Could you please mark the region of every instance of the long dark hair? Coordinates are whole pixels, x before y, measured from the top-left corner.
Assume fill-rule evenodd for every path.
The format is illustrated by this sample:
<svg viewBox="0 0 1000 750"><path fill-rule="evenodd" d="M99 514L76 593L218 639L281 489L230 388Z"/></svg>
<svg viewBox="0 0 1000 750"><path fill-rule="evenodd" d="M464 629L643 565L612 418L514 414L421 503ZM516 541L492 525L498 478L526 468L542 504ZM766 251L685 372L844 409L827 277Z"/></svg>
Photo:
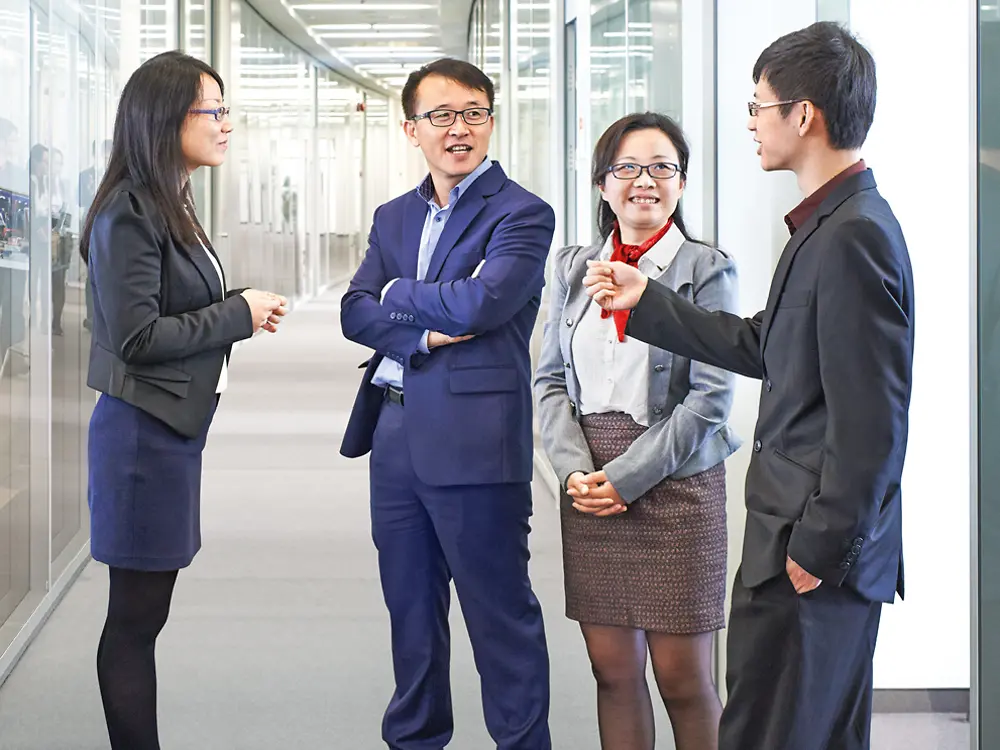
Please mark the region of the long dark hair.
<svg viewBox="0 0 1000 750"><path fill-rule="evenodd" d="M169 232L179 244L190 246L207 239L197 220L181 143L181 132L190 108L201 96L203 73L212 76L224 94L224 85L220 76L210 65L178 51L168 51L149 59L136 70L125 85L118 107L109 162L86 219L80 241L80 253L86 263L88 257L90 238L95 218L117 184L127 178L150 194Z"/></svg>
<svg viewBox="0 0 1000 750"><path fill-rule="evenodd" d="M603 134L595 146L592 165L592 184L601 187L608 175L608 169L615 163L622 140L631 132L654 129L663 132L670 140L678 153L680 172L679 179L686 179L690 154L690 148L680 126L668 116L653 112L628 114L610 126ZM599 194L596 209L597 227L601 241L605 242L611 234L617 217L609 204ZM679 202L673 214L673 222L688 241L695 241L686 230Z"/></svg>

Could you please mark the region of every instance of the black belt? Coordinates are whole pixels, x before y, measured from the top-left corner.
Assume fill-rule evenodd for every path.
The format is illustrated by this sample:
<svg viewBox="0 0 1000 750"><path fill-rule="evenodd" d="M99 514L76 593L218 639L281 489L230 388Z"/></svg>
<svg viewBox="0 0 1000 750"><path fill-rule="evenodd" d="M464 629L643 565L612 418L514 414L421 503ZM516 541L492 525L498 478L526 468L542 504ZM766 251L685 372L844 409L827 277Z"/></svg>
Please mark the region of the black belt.
<svg viewBox="0 0 1000 750"><path fill-rule="evenodd" d="M389 401L400 405L404 405L404 395L403 390L390 385L386 387L385 394L385 398Z"/></svg>

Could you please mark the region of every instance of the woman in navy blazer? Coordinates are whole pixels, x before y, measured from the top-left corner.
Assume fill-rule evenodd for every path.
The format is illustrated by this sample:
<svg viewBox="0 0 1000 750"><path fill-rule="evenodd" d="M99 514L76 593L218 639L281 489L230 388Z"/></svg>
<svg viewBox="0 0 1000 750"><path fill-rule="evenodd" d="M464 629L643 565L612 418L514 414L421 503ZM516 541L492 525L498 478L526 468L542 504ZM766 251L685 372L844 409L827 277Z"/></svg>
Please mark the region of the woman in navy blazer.
<svg viewBox="0 0 1000 750"><path fill-rule="evenodd" d="M200 546L200 493L202 452L218 400L228 381L228 360L232 345L262 329L274 332L287 303L282 296L255 290L227 290L222 266L197 218L188 178L198 167L222 164L232 129L223 102L223 81L211 67L177 51L150 58L126 83L118 110L111 157L82 232L81 253L87 265L95 309L88 385L101 392L89 429L89 494L92 557L110 567L109 607L97 654L98 678L113 750L158 750L154 643L166 621L178 570L189 565Z"/></svg>

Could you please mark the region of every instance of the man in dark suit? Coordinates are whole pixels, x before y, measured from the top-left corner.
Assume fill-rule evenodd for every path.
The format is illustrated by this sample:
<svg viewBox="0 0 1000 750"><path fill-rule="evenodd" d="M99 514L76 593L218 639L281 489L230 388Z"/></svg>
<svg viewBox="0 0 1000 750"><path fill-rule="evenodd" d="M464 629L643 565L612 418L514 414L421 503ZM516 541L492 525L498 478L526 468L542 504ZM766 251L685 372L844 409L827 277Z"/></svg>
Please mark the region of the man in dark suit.
<svg viewBox="0 0 1000 750"><path fill-rule="evenodd" d="M899 225L858 153L873 120L876 88L874 60L850 34L835 24L819 23L779 39L761 54L754 69L755 95L749 121L764 170L793 170L806 199L785 217L791 236L778 262L765 310L750 319L702 310L623 264L594 263L584 282L592 296L608 309L632 309L627 334L670 351L762 380L759 412L746 484L747 517L741 568L734 585L728 646L728 700L720 729L721 750L855 750L869 747L873 656L882 604L903 593L900 484L907 438L914 328L913 282L907 248Z"/></svg>
<svg viewBox="0 0 1000 750"><path fill-rule="evenodd" d="M486 726L499 749L548 750L549 665L541 609L531 589L527 568L532 468L532 416L529 341L539 308L546 259L554 230L554 213L548 205L510 180L486 154L493 128L493 86L489 78L469 63L446 59L429 64L411 75L402 93L406 136L425 156L430 173L419 187L376 209L367 252L342 301L341 323L345 337L376 350L364 374L340 452L352 458L370 452L371 516L384 597L390 615L395 691L383 721L383 740L395 750L439 750L451 740L453 724L449 672L450 581L454 580L480 673Z"/></svg>

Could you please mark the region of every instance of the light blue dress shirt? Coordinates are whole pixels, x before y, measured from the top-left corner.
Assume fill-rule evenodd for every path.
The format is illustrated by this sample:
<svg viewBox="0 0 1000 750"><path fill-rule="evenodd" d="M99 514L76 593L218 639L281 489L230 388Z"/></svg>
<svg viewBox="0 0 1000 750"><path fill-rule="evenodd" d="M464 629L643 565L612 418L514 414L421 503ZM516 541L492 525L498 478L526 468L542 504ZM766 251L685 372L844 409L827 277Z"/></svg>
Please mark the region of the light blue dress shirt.
<svg viewBox="0 0 1000 750"><path fill-rule="evenodd" d="M448 206L440 207L436 201L433 183L429 174L418 187L417 194L429 204L423 227L419 246L416 279L422 281L425 277L440 237L455 206L463 194L478 178L492 167L493 162L487 157L477 169L472 172L450 191ZM381 362L372 378L372 384L379 387L392 386L399 389L403 389L403 366L386 356ZM419 346L421 352L428 353L427 343L429 332L425 330ZM391 280L383 291L383 296L393 282Z"/></svg>

